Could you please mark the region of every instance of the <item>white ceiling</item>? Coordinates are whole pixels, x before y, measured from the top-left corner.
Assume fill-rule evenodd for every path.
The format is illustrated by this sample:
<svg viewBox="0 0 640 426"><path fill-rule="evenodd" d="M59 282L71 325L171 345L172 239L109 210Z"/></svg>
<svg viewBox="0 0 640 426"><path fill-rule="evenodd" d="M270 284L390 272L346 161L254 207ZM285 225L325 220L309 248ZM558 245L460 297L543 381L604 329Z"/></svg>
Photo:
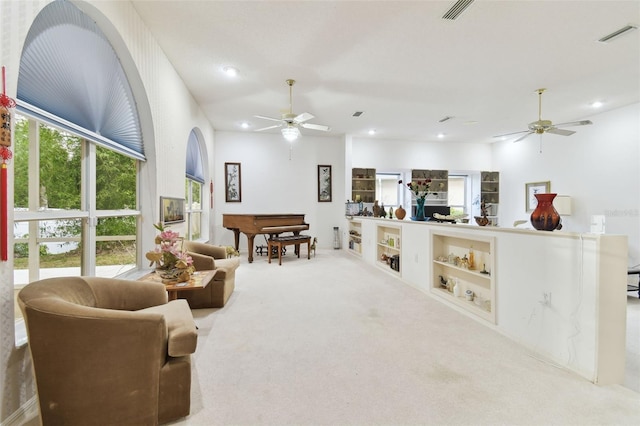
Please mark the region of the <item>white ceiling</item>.
<svg viewBox="0 0 640 426"><path fill-rule="evenodd" d="M632 31L606 44L596 40L628 24L640 25L640 1L500 1L476 0L455 21L441 18L456 1L224 1L132 0L134 6L217 130L239 131L242 121L250 122L249 132L274 123L253 117L257 115L278 117L289 108L288 77L297 81L293 88L293 113L309 112L316 117L308 122L331 126L331 135L367 136L368 129L376 128L378 138L435 141L439 132L445 133L445 140L457 142L494 142L494 135L525 130L528 123L538 119L538 88L548 88L542 99L542 118L558 123L583 119L594 114L640 101L640 30ZM239 68L240 75L233 80L220 71L225 65ZM589 103L601 100L605 105L596 112ZM325 135L315 130L302 129L303 135ZM351 115L357 110L365 113L357 119ZM561 142L564 136L546 135ZM444 123L438 121L445 116L454 117Z"/></svg>

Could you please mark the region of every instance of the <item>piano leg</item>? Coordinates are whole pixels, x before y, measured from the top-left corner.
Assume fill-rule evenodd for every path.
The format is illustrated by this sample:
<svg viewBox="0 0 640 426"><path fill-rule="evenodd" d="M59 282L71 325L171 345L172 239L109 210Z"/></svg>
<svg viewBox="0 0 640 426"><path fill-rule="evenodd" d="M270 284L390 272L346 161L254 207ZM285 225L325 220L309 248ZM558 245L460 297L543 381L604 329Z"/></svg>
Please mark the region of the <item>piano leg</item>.
<svg viewBox="0 0 640 426"><path fill-rule="evenodd" d="M248 262L251 263L253 262L253 251L255 234L246 234L248 243Z"/></svg>
<svg viewBox="0 0 640 426"><path fill-rule="evenodd" d="M239 242L240 230L238 229L232 229L233 233L234 231L235 249L237 251L239 251Z"/></svg>

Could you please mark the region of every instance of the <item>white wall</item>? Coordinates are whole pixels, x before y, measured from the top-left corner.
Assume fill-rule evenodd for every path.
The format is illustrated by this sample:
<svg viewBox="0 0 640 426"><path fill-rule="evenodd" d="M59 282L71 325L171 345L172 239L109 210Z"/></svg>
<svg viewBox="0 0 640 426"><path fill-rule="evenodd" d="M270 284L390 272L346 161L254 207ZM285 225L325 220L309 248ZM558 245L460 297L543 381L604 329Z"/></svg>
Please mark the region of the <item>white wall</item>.
<svg viewBox="0 0 640 426"><path fill-rule="evenodd" d="M563 217L563 230L582 233L590 232L591 215L606 215L606 233L627 235L629 243L629 265L640 264L640 103L622 108L585 118L593 120L593 125L576 127L576 133L568 137L544 134L542 138L541 153L539 136L533 135L518 143L506 141L495 144L493 148L494 169L500 171L500 222L506 226L519 219L528 219L530 214L525 212L525 182L551 181L551 192L571 196L573 203L573 215Z"/></svg>
<svg viewBox="0 0 640 426"><path fill-rule="evenodd" d="M485 145L461 143L447 143L446 141L435 143L420 141L405 141L370 138L359 138L353 137L352 167L376 168L376 172L398 171L414 169L443 169L451 171L469 171L492 170L492 160L491 145Z"/></svg>
<svg viewBox="0 0 640 426"><path fill-rule="evenodd" d="M342 225L345 201L343 190L344 186L344 140L340 138L311 135L311 131L304 133L293 145L292 149L280 134L253 133L255 132L216 132L214 159L216 166L214 182L214 244L233 245L233 232L222 227L222 213L292 213L305 214L305 220L311 227L305 233L318 238L318 247L325 248L333 247L333 227ZM242 202L225 202L225 186L224 162L241 162L241 178ZM332 202L317 202L317 169L317 165L332 165ZM240 249L246 252L247 246L246 237L241 233ZM264 243L261 235L255 238L255 245Z"/></svg>

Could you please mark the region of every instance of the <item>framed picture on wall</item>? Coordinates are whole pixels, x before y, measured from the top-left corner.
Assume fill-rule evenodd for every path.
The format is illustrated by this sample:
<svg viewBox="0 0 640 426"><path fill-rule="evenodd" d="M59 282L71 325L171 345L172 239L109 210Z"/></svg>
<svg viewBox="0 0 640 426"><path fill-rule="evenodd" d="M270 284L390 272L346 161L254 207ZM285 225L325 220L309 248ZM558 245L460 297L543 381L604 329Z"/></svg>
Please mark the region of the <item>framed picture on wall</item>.
<svg viewBox="0 0 640 426"><path fill-rule="evenodd" d="M537 204L537 199L535 198L535 194L544 193L550 193L550 181L545 181L543 182L534 182L525 184L525 188L526 212L532 212L536 208Z"/></svg>
<svg viewBox="0 0 640 426"><path fill-rule="evenodd" d="M241 163L225 163L225 192L226 202L241 202Z"/></svg>
<svg viewBox="0 0 640 426"><path fill-rule="evenodd" d="M185 221L185 217L184 213L185 209L185 199L176 198L168 197L160 197L160 220L162 224L168 224L184 222Z"/></svg>
<svg viewBox="0 0 640 426"><path fill-rule="evenodd" d="M318 171L317 169L318 177L318 202L332 202L332 176L331 165L318 165Z"/></svg>

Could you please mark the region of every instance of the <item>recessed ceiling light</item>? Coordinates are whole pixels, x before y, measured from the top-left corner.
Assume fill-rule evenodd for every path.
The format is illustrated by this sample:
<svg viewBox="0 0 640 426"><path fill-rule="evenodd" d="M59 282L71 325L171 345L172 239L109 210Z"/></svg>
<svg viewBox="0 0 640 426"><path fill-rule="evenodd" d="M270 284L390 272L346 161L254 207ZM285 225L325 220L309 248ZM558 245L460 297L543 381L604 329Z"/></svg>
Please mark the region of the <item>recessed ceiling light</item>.
<svg viewBox="0 0 640 426"><path fill-rule="evenodd" d="M444 138L445 134L443 133L438 133L437 136L439 138Z"/></svg>
<svg viewBox="0 0 640 426"><path fill-rule="evenodd" d="M228 66L226 66L222 68L222 71L230 77L236 77L239 73L238 69L234 67Z"/></svg>
<svg viewBox="0 0 640 426"><path fill-rule="evenodd" d="M250 126L248 122L243 122L242 121L241 126L243 129L248 129Z"/></svg>
<svg viewBox="0 0 640 426"><path fill-rule="evenodd" d="M599 101L595 101L590 105L594 108L599 108L603 106L603 102Z"/></svg>
<svg viewBox="0 0 640 426"><path fill-rule="evenodd" d="M376 134L376 130L374 129L370 129L368 132L369 135L374 135Z"/></svg>

